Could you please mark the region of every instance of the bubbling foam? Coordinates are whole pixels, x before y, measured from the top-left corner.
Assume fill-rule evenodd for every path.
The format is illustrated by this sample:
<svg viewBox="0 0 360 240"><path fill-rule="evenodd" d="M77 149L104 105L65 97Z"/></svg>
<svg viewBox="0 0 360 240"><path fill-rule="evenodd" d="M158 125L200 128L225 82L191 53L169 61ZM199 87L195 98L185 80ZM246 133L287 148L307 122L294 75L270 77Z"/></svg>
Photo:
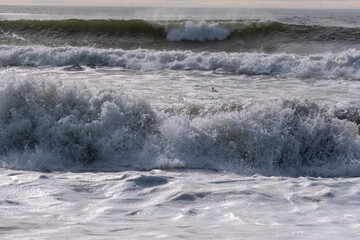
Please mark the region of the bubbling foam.
<svg viewBox="0 0 360 240"><path fill-rule="evenodd" d="M359 105L330 106L308 100L280 100L230 108L220 104L218 108L202 106L197 108L192 105L186 111L186 106L172 111L157 111L144 101L129 97L120 92L109 90L92 91L85 86L64 85L60 83L35 80L21 80L11 79L7 82L3 79L4 88L0 92L0 164L4 167L42 171L83 169L98 170L172 168L209 169L247 174L261 173L266 175L307 176L360 176L360 168Z"/></svg>
<svg viewBox="0 0 360 240"><path fill-rule="evenodd" d="M354 79L360 79L360 51L352 49L337 54L329 53L316 55L302 56L294 54L279 53L277 54L253 53L228 53L222 52L218 53L183 51L166 51L144 50L140 49L134 50L108 49L62 47L58 48L51 48L38 46L26 47L2 46L0 49L0 65L5 66L64 66L79 65L117 67L139 70L150 71L165 69L180 70L219 71L237 74L258 75L279 75L303 78L329 78L329 79L342 77Z"/></svg>
<svg viewBox="0 0 360 240"><path fill-rule="evenodd" d="M128 165L131 160L143 147L146 142L146 138L156 130L156 115L147 103L134 99L130 101L125 95L109 90L101 90L93 94L89 89L75 86L69 87L54 83L23 81L11 83L0 92L0 146L0 154L4 158L3 163L11 167L18 167L28 169L56 169L68 166L85 165L95 162L103 162L109 160L117 161L121 165Z"/></svg>

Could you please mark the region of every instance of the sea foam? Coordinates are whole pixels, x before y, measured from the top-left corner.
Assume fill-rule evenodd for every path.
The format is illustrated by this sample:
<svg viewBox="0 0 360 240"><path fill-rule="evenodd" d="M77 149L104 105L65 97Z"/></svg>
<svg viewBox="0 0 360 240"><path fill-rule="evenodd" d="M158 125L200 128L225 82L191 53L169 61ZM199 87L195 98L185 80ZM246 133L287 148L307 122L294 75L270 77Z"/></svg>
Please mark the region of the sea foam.
<svg viewBox="0 0 360 240"><path fill-rule="evenodd" d="M149 71L167 69L180 70L218 71L238 74L257 75L280 75L289 77L310 78L337 78L342 77L354 79L360 79L360 51L352 49L338 53L328 53L315 55L303 56L294 54L278 53L274 54L258 53L254 52L250 53L229 53L221 52L217 53L184 51L160 51L141 49L133 50L111 49L101 49L85 47L78 48L70 47L63 47L53 48L37 46L27 47L1 46L0 49L0 65L5 66L39 66L60 67L73 65L119 67L138 70Z"/></svg>
<svg viewBox="0 0 360 240"><path fill-rule="evenodd" d="M170 168L209 169L242 173L259 173L267 175L350 176L360 176L360 142L358 125L359 105L348 105L341 107L328 106L308 100L281 100L254 104L246 107L230 109L221 107L209 110L204 106L197 112L190 115L185 111L173 111L156 110L142 100L131 98L121 92L105 89L94 92L85 86L69 85L41 80L20 80L10 79L8 83L3 79L4 86L0 93L0 166L11 168L43 171L81 169L98 170Z"/></svg>
<svg viewBox="0 0 360 240"><path fill-rule="evenodd" d="M179 41L183 40L196 41L203 41L222 40L226 39L231 33L229 30L222 28L216 23L210 23L210 24L203 22L199 23L195 23L191 21L189 21L183 24L185 25L178 26L174 29L169 29L167 35L167 39L171 41Z"/></svg>

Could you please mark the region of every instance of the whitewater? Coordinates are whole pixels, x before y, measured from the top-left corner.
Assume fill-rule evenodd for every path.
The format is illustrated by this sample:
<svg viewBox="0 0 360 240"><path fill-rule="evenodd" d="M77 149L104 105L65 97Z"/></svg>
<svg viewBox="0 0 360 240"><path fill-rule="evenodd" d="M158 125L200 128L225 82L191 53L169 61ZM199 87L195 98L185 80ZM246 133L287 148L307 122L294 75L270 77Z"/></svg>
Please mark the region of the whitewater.
<svg viewBox="0 0 360 240"><path fill-rule="evenodd" d="M23 7L1 6L0 14L0 239L219 239L356 239L360 237L360 210L359 206L360 182L360 105L359 101L360 79L360 12L355 10L207 9Z"/></svg>

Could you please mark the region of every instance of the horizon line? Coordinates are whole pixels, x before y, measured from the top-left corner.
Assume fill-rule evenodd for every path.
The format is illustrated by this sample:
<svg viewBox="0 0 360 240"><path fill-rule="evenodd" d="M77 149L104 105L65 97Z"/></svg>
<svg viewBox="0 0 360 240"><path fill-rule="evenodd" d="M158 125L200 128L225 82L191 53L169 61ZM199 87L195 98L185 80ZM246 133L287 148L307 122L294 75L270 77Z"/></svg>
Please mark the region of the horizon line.
<svg viewBox="0 0 360 240"><path fill-rule="evenodd" d="M360 10L360 6L355 8L353 7L342 7L338 8L320 7L293 7L289 6L279 7L267 7L247 6L227 7L205 6L158 6L156 7L148 5L149 6L139 6L121 5L123 6L117 5L96 5L98 4L89 5L83 6L85 5L67 4L62 5L52 4L40 4L42 5L36 4L0 4L0 6L13 7L83 7L96 8L94 7L111 8L115 7L118 8L155 8L153 9L160 8L180 8L184 9L187 8L210 9L265 9L263 10L270 9L277 9L281 10L281 9L304 10L352 10L357 11L355 10Z"/></svg>

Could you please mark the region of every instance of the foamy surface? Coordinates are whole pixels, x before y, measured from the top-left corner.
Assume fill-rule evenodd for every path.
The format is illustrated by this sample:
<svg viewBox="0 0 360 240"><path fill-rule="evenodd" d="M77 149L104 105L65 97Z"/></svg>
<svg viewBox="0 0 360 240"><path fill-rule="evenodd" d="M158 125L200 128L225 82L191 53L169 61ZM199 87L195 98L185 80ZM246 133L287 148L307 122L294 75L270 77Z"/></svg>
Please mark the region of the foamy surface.
<svg viewBox="0 0 360 240"><path fill-rule="evenodd" d="M94 173L90 172L68 173L43 173L0 169L1 186L0 191L0 235L2 239L60 239L64 238L91 239L131 238L140 239L190 239L194 238L201 239L217 238L234 239L240 238L251 239L318 239L330 238L355 239L359 236L359 208L358 204L359 186L359 178L299 178L251 176L243 176L227 173L219 173L208 171L169 171L155 170L148 172L127 171L112 173Z"/></svg>

